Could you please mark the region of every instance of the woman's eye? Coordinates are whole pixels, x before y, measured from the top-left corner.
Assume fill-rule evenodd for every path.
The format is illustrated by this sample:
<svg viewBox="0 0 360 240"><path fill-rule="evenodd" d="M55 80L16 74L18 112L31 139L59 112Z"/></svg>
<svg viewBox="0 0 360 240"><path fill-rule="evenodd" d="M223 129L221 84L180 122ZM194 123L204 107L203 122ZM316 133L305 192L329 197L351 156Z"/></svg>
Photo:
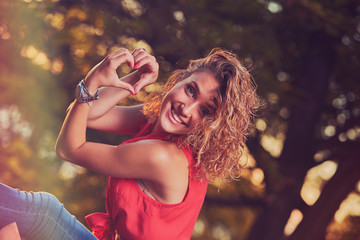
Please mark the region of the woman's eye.
<svg viewBox="0 0 360 240"><path fill-rule="evenodd" d="M190 86L192 85L187 85L186 88L187 93L188 93L191 98L194 98L196 93L194 87Z"/></svg>
<svg viewBox="0 0 360 240"><path fill-rule="evenodd" d="M200 108L200 112L201 116L206 116L210 114L210 112L207 108L201 107Z"/></svg>

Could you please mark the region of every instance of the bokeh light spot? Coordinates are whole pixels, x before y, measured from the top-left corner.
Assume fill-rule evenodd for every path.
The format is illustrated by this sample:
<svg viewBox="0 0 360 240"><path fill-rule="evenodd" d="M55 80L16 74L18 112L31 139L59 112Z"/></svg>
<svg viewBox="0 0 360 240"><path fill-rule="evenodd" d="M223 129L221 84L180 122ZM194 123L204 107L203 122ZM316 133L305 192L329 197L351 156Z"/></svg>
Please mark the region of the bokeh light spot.
<svg viewBox="0 0 360 240"><path fill-rule="evenodd" d="M298 225L302 220L303 219L303 215L301 211L297 209L293 209L295 210L292 210L291 214L286 225L285 224L284 233L287 236L291 235L295 230Z"/></svg>
<svg viewBox="0 0 360 240"><path fill-rule="evenodd" d="M266 122L262 119L257 119L255 124L256 128L260 131L265 131L267 127L267 126Z"/></svg>
<svg viewBox="0 0 360 240"><path fill-rule="evenodd" d="M325 183L334 175L337 169L337 163L329 160L322 163L310 169L307 174L303 185L300 194L305 203L306 203L310 206L312 206L318 199L321 193L322 188Z"/></svg>
<svg viewBox="0 0 360 240"><path fill-rule="evenodd" d="M279 3L272 1L270 1L267 6L268 10L272 13L277 13L282 11L282 7Z"/></svg>

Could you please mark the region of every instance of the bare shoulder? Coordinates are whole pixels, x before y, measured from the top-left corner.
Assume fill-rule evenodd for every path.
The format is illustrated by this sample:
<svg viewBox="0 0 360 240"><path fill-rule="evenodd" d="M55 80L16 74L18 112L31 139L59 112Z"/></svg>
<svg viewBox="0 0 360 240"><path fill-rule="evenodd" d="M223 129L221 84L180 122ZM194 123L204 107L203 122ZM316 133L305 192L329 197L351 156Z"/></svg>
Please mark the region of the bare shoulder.
<svg viewBox="0 0 360 240"><path fill-rule="evenodd" d="M181 166L179 165L187 166L188 162L185 154L181 148L175 142L156 139L148 139L146 140L139 141L135 143L139 148L137 149L142 149L143 154L146 154L150 161L153 161L164 166L168 167L175 166Z"/></svg>
<svg viewBox="0 0 360 240"><path fill-rule="evenodd" d="M141 174L136 177L157 182L162 184L166 181L170 181L176 177L187 176L188 172L188 162L185 154L181 148L174 142L156 139L148 139L122 145L120 146L122 154L122 156L126 156L127 160L133 163L137 162L136 167L136 172Z"/></svg>
<svg viewBox="0 0 360 240"><path fill-rule="evenodd" d="M186 156L183 150L176 143L162 140L149 140L140 141L139 144L146 146L145 149L148 149L148 158L156 170L149 171L157 174L153 174L148 178L143 178L144 183L152 195L158 200L165 203L179 203L183 200L188 188L189 164Z"/></svg>

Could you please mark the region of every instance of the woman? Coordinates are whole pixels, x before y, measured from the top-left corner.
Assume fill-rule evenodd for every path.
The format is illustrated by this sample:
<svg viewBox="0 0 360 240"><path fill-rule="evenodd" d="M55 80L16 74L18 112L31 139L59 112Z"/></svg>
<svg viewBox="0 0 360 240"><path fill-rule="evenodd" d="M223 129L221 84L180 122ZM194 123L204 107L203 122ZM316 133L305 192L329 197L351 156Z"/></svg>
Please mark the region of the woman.
<svg viewBox="0 0 360 240"><path fill-rule="evenodd" d="M89 169L109 176L107 187L107 213L95 213L85 218L98 239L190 239L194 226L205 196L208 181L218 177L224 179L236 177L239 167L238 163L243 151L245 139L248 134L253 114L258 105L258 100L250 74L231 53L218 49L213 50L206 58L191 61L187 69L175 71L161 91L152 93L143 105L131 106L116 106L118 102L130 94L136 94L143 87L156 81L158 74L158 65L155 58L142 49L136 49L132 54L126 49L121 49L107 57L90 71L84 80L78 85L77 98L69 108L56 144L56 152L61 158ZM118 146L90 142L86 141L86 127L112 132L135 135L131 139ZM66 226L56 227L55 232L60 228L64 231L64 239L93 239L78 222L71 222L71 231L67 219ZM137 70L119 80L115 70L124 63ZM20 233L24 234L20 225Z"/></svg>

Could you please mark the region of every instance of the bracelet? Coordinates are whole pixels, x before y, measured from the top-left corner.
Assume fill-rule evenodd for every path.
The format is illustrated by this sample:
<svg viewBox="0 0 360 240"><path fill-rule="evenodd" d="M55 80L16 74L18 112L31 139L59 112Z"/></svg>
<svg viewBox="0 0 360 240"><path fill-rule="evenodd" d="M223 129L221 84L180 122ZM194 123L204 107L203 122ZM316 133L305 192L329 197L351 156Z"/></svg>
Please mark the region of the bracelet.
<svg viewBox="0 0 360 240"><path fill-rule="evenodd" d="M78 90L79 88L79 92L77 94L77 100L81 103L86 103L90 106L92 106L92 101L97 100L99 97L99 90L96 91L95 95L91 94L91 92L90 92L85 84L85 82L83 78L77 86Z"/></svg>

